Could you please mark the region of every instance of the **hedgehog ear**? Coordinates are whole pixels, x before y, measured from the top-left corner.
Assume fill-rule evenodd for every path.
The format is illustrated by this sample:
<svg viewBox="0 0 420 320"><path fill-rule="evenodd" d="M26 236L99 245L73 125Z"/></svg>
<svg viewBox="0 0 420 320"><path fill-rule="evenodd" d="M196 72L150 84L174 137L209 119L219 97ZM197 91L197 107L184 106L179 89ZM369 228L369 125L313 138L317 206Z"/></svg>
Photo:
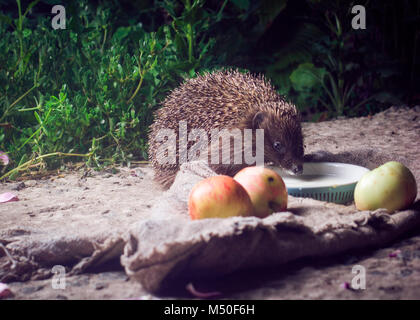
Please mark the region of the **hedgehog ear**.
<svg viewBox="0 0 420 320"><path fill-rule="evenodd" d="M262 122L265 117L265 116L264 112L260 111L254 115L252 122L252 127L255 129L260 128Z"/></svg>

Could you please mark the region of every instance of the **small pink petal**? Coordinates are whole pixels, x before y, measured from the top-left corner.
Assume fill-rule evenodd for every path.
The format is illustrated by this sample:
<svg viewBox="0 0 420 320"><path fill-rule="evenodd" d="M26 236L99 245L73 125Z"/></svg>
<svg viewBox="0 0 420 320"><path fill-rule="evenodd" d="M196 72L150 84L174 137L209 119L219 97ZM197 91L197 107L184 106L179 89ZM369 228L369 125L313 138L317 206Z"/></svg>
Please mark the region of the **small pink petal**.
<svg viewBox="0 0 420 320"><path fill-rule="evenodd" d="M350 290L351 288L350 284L348 282L344 282L339 286L343 289L346 289Z"/></svg>
<svg viewBox="0 0 420 320"><path fill-rule="evenodd" d="M1 151L0 152L0 162L2 162L4 166L8 165L9 161L9 158L7 154Z"/></svg>
<svg viewBox="0 0 420 320"><path fill-rule="evenodd" d="M190 292L193 296L200 298L208 298L216 296L221 295L221 293L216 291L214 292L201 292L196 290L191 282L186 285L186 290Z"/></svg>
<svg viewBox="0 0 420 320"><path fill-rule="evenodd" d="M394 252L389 253L389 255L387 255L391 258L394 258L399 256L400 254L401 256L401 250L397 249L399 250L395 250Z"/></svg>
<svg viewBox="0 0 420 320"><path fill-rule="evenodd" d="M5 298L6 298L12 295L12 293L8 285L5 284L0 282L0 299Z"/></svg>
<svg viewBox="0 0 420 320"><path fill-rule="evenodd" d="M7 193L0 194L0 203L15 201L17 201L19 200L17 196L14 194L9 192L5 192Z"/></svg>

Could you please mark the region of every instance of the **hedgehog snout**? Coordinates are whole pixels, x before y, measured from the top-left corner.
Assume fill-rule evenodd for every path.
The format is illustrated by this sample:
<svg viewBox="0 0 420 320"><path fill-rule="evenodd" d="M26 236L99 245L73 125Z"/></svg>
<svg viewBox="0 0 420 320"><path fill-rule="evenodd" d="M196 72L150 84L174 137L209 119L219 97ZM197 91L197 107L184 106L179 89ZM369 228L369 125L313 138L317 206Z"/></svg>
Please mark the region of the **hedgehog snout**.
<svg viewBox="0 0 420 320"><path fill-rule="evenodd" d="M295 175L299 175L303 173L303 159L298 158L294 157L289 153L284 158L280 160L279 166L281 167L290 174Z"/></svg>
<svg viewBox="0 0 420 320"><path fill-rule="evenodd" d="M293 174L297 175L301 175L303 172L303 165L301 164L292 164L292 169L291 169L293 173Z"/></svg>

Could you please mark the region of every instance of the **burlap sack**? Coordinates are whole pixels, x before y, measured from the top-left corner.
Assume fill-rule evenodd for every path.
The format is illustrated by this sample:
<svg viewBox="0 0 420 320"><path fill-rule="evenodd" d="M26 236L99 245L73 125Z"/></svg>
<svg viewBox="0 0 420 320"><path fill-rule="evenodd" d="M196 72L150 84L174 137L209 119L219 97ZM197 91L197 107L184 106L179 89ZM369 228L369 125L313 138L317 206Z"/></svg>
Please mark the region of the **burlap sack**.
<svg viewBox="0 0 420 320"><path fill-rule="evenodd" d="M383 209L359 212L353 205L345 206L308 199L289 197L288 211L274 214L264 219L253 217L236 217L224 219L210 219L191 221L188 215L188 195L194 184L204 178L215 175L204 162L192 162L183 164L172 187L156 201L156 205L151 210L150 220L143 221L133 228L123 239L126 243L121 260L127 274L141 282L145 289L153 292L158 291L178 278L189 279L225 275L241 269L265 266L275 266L302 257L316 257L334 254L353 248L382 245L420 224L420 213L418 203L415 208L390 215ZM327 153L321 153L310 156L319 160L339 160L343 155L334 155ZM353 155L360 162L367 162Z"/></svg>

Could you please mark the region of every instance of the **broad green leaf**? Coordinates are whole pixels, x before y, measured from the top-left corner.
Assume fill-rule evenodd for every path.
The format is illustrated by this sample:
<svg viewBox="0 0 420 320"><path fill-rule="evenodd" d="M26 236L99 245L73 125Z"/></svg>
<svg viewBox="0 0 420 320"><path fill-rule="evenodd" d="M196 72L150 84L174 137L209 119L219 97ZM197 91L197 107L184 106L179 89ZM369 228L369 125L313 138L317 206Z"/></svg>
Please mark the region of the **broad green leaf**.
<svg viewBox="0 0 420 320"><path fill-rule="evenodd" d="M292 83L293 88L298 91L302 91L309 90L313 87L320 84L320 82L325 74L325 70L322 68L317 68L311 63L303 63L298 66L292 73L290 76L290 79Z"/></svg>
<svg viewBox="0 0 420 320"><path fill-rule="evenodd" d="M121 42L121 40L122 40L128 36L131 30L131 27L119 27L114 33L112 37L112 39L116 41L117 42Z"/></svg>
<svg viewBox="0 0 420 320"><path fill-rule="evenodd" d="M232 3L242 10L246 10L248 9L250 5L250 1L248 0L231 0Z"/></svg>

